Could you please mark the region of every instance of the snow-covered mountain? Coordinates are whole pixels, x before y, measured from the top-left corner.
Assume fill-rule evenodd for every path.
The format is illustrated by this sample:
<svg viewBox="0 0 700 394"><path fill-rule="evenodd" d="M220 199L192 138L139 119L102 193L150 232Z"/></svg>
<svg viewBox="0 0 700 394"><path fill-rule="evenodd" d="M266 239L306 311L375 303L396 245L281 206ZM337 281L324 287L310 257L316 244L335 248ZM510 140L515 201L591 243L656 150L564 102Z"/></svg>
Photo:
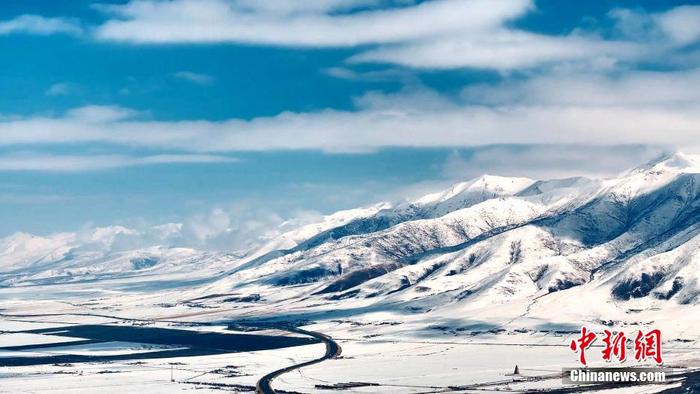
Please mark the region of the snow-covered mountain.
<svg viewBox="0 0 700 394"><path fill-rule="evenodd" d="M582 310L591 312L590 305L606 305L618 311L673 308L696 308L700 301L700 157L676 153L638 167L615 178L600 180L577 178L537 181L524 178L485 176L409 202L396 205L384 204L328 215L320 222L285 233L242 257L167 246L155 246L126 249L104 248L126 237L140 236L122 228L108 228L90 235L61 234L44 238L20 234L0 241L0 285L6 286L125 277L182 275L198 279L197 285L183 280L187 297L202 297L213 306L232 294L257 295L246 300L252 308L278 307L286 312L330 308L336 311L402 310L408 313L429 312L442 317L468 313L476 317L480 311L502 308L505 316L546 315L553 302L575 302L590 293L594 299Z"/></svg>
<svg viewBox="0 0 700 394"><path fill-rule="evenodd" d="M179 231L179 226L175 224L152 227L146 232L138 231L120 226L98 228L76 232L55 234L43 237L22 233L18 233L0 240L0 287L46 284L80 283L119 278L148 277L158 277L162 279L182 275L211 275L236 260L235 256L224 254L203 252L188 248L168 246L168 238Z"/></svg>
<svg viewBox="0 0 700 394"><path fill-rule="evenodd" d="M277 251L243 262L221 279L204 288L210 293L251 292L262 295L269 303L305 300L305 305L331 305L352 308L386 305L401 305L409 310L474 309L521 303L525 308L535 299L555 298L574 289L596 290L600 298L591 303L614 304L623 308L662 308L666 305L697 305L700 301L698 261L700 236L700 157L680 154L670 155L627 172L616 178L603 180L580 178L544 181L486 176L393 208L387 208L322 232L291 248Z"/></svg>

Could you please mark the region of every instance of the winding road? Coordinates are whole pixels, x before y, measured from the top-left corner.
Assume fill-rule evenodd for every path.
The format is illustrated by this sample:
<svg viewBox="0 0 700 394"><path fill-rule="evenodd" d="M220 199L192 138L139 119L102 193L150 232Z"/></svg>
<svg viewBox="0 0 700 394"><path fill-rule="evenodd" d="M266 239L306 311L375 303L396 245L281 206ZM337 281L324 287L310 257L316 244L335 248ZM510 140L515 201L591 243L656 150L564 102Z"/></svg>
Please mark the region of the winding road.
<svg viewBox="0 0 700 394"><path fill-rule="evenodd" d="M271 386L272 380L283 374L308 366L320 363L326 360L336 358L341 355L342 349L338 343L333 340L330 336L317 332L305 330L287 323L270 325L268 324L251 324L250 327L263 328L274 328L315 338L323 342L326 348L326 352L322 357L290 366L268 373L257 381L256 386L256 393L265 394L277 393ZM184 323L170 318L152 319L127 318L116 316L103 314L81 313L50 313L28 314L10 314L0 313L0 317L11 318L19 318L61 316L73 316L100 317L118 320L128 321L151 322L157 321L161 322Z"/></svg>
<svg viewBox="0 0 700 394"><path fill-rule="evenodd" d="M330 337L321 333L309 331L294 327L285 327L284 330L301 334L313 337L323 341L326 347L326 353L321 357L316 359L293 365L271 372L259 379L256 385L256 394L273 394L278 393L273 389L271 384L273 380L281 375L301 368L320 363L326 360L337 358L342 352L342 347Z"/></svg>

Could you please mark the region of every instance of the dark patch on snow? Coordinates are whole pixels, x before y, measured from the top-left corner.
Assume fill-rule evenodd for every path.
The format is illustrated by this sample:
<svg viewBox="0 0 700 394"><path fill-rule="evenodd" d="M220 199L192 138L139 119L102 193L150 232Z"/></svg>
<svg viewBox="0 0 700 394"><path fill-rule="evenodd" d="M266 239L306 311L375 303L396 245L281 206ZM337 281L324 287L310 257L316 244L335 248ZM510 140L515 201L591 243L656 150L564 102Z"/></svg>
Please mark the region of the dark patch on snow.
<svg viewBox="0 0 700 394"><path fill-rule="evenodd" d="M551 293L558 291L565 290L577 286L581 285L585 283L585 281L578 279L573 279L575 280L569 279L557 279L553 285L548 288L548 292Z"/></svg>
<svg viewBox="0 0 700 394"><path fill-rule="evenodd" d="M427 278L440 269L444 267L448 263L444 262L436 263L429 267L417 278L413 282L406 276L402 277L400 286L397 288L387 293L387 295L399 292L408 288L422 281Z"/></svg>
<svg viewBox="0 0 700 394"><path fill-rule="evenodd" d="M672 284L672 288L667 292L655 292L654 295L657 298L663 300L669 300L682 289L684 285L684 278L679 276L675 278Z"/></svg>
<svg viewBox="0 0 700 394"><path fill-rule="evenodd" d="M262 300L262 297L258 294L250 294L252 295L242 296L229 297L222 300L224 302L241 302L245 303L258 302Z"/></svg>
<svg viewBox="0 0 700 394"><path fill-rule="evenodd" d="M137 257L130 260L132 267L136 270L140 270L150 268L158 264L158 259L154 257Z"/></svg>
<svg viewBox="0 0 700 394"><path fill-rule="evenodd" d="M313 283L331 276L337 276L342 273L342 269L340 265L333 267L327 267L319 266L302 270L286 273L275 277L272 281L274 286L288 286L293 285Z"/></svg>
<svg viewBox="0 0 700 394"><path fill-rule="evenodd" d="M619 323L619 321L611 320L598 320L599 323L608 327L613 327Z"/></svg>
<svg viewBox="0 0 700 394"><path fill-rule="evenodd" d="M351 298L357 295L360 291L361 290L358 289L354 290L348 291L344 293L338 294L328 297L329 300L333 300L333 301Z"/></svg>
<svg viewBox="0 0 700 394"><path fill-rule="evenodd" d="M404 276L401 279L399 287L393 290L388 292L387 295L389 295L406 289L412 285L411 281L408 277Z"/></svg>
<svg viewBox="0 0 700 394"><path fill-rule="evenodd" d="M492 253L490 250L480 252L476 253L470 253L467 259L466 263L462 264L446 273L446 276L452 276L457 275L463 273L469 269L477 266L481 264L490 258Z"/></svg>
<svg viewBox="0 0 700 394"><path fill-rule="evenodd" d="M475 292L472 290L464 290L457 295L456 299L458 300L462 300L467 297L473 294Z"/></svg>
<svg viewBox="0 0 700 394"><path fill-rule="evenodd" d="M510 265L519 263L522 259L522 242L519 240L515 241L514 241L510 244L509 253L509 261Z"/></svg>
<svg viewBox="0 0 700 394"><path fill-rule="evenodd" d="M641 277L629 279L618 283L613 288L612 293L615 298L622 300L628 300L631 298L641 298L646 296L664 279L664 275L660 272L656 272L651 274L646 273L642 273Z"/></svg>
<svg viewBox="0 0 700 394"><path fill-rule="evenodd" d="M332 293L347 290L377 277L384 275L400 267L398 264L383 264L377 266L369 267L348 273L342 277L316 293L314 294L321 294Z"/></svg>
<svg viewBox="0 0 700 394"><path fill-rule="evenodd" d="M698 291L695 291L691 292L687 292L687 294L684 294L682 298L678 301L680 304L685 305L696 304L700 298L700 292Z"/></svg>
<svg viewBox="0 0 700 394"><path fill-rule="evenodd" d="M393 215L391 211L383 211L372 217L357 219L346 224L320 233L304 242L300 243L294 250L309 250L326 242L340 239L348 236L372 233L386 229L405 220L412 219L410 216L404 218Z"/></svg>
<svg viewBox="0 0 700 394"><path fill-rule="evenodd" d="M381 386L377 383L363 382L349 382L347 383L323 384L316 384L314 388L321 390L346 390L356 388L372 386Z"/></svg>
<svg viewBox="0 0 700 394"><path fill-rule="evenodd" d="M530 272L527 273L528 277L535 283L539 282L545 275L549 270L550 269L549 265L542 265L544 266L540 266L537 270Z"/></svg>

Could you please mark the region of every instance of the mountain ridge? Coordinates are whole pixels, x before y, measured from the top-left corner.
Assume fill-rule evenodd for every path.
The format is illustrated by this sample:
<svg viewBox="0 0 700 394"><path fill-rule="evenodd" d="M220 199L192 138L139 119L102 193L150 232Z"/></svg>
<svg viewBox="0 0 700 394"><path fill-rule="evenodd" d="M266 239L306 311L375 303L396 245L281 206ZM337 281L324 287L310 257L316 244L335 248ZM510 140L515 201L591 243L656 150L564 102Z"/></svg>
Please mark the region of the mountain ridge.
<svg viewBox="0 0 700 394"><path fill-rule="evenodd" d="M609 179L598 180L579 177L551 180L483 176L409 202L392 205L382 204L328 215L320 222L287 232L243 256L164 246L109 250L122 237L140 236L124 228L101 229L80 237L61 234L68 247L51 238L36 238L53 246L58 261L43 260L33 268L28 262L25 270L0 271L0 284L7 286L79 282L83 280L152 277L180 281L188 298L206 297L208 307L220 307L218 294L256 294L245 307L251 310L323 310L329 308L336 311L373 310L399 305L406 314L421 311L440 315L457 309L478 315L487 309L504 311L510 317L537 313L537 305L544 305L546 300L567 299L583 291L597 295L596 304L627 310L632 305L655 309L696 308L700 301L700 252L700 156L676 153L655 160ZM0 250L0 256L12 255L16 245ZM79 238L104 248L80 245ZM40 242L25 234L15 239ZM5 238L0 245L10 245Z"/></svg>

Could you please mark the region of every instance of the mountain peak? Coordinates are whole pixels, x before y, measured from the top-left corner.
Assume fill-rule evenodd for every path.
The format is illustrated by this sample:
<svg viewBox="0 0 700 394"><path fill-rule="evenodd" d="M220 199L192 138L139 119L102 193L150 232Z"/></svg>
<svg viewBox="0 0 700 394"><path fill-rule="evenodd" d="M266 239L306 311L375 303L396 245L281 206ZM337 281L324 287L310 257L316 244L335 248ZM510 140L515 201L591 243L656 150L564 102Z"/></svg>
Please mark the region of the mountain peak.
<svg viewBox="0 0 700 394"><path fill-rule="evenodd" d="M679 152L667 154L653 160L638 169L645 171L654 170L672 170L678 172L688 172L693 173L700 172L700 155L694 154L690 154Z"/></svg>
<svg viewBox="0 0 700 394"><path fill-rule="evenodd" d="M414 203L422 205L444 202L454 198L466 192L483 192L485 191L509 195L514 194L526 188L535 182L533 179L520 177L506 177L485 174L481 176L465 182L461 182L453 185L449 188L439 192L428 194L414 201Z"/></svg>
<svg viewBox="0 0 700 394"><path fill-rule="evenodd" d="M516 192L534 183L533 179L522 177L510 177L485 174L472 181L470 186L473 188L494 188L511 192Z"/></svg>

